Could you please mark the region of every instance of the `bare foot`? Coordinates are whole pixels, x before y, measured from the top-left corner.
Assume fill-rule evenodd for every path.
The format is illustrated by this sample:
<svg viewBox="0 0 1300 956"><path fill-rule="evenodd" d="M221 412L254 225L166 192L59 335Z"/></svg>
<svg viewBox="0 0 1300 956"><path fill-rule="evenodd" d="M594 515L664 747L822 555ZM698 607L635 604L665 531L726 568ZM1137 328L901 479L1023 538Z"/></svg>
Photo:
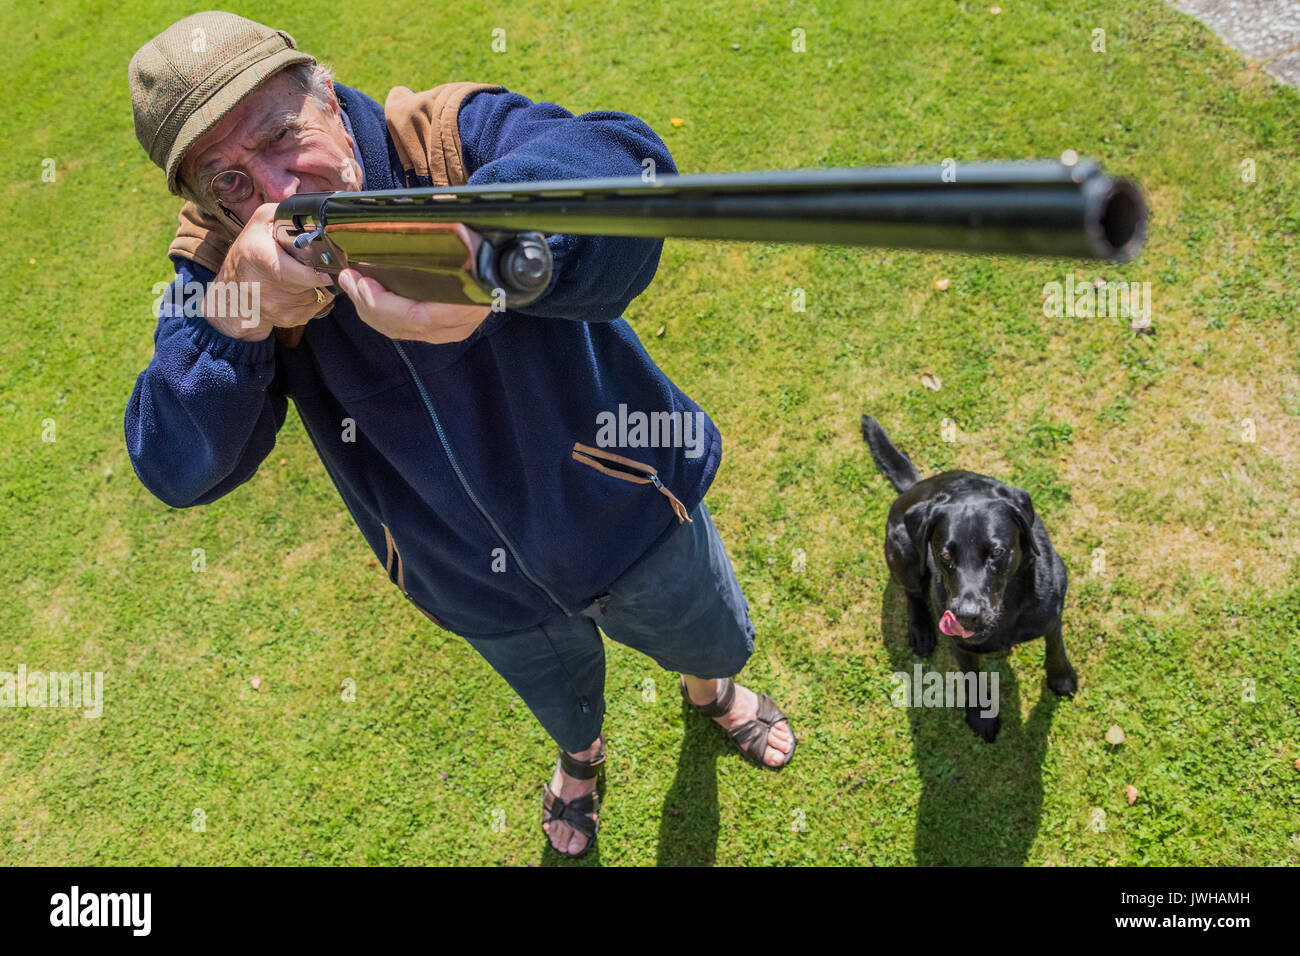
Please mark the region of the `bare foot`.
<svg viewBox="0 0 1300 956"><path fill-rule="evenodd" d="M726 715L713 719L726 730L731 730L757 718L758 695L737 683L732 707ZM794 747L794 738L788 721L783 719L775 724L769 733L763 759L766 764L773 767L781 766L787 761ZM713 702L721 689L721 680L704 680L685 675L687 690L692 702L700 706Z"/></svg>
<svg viewBox="0 0 1300 956"><path fill-rule="evenodd" d="M588 841L588 837L563 820L556 820L543 824L543 830L547 833L553 847L559 852L573 854L581 853ZM554 795L567 802L597 790L598 781L596 777L586 780L574 778L565 773L558 761L550 785ZM573 758L585 761L595 758L601 753L602 739L598 738L587 750L570 753Z"/></svg>

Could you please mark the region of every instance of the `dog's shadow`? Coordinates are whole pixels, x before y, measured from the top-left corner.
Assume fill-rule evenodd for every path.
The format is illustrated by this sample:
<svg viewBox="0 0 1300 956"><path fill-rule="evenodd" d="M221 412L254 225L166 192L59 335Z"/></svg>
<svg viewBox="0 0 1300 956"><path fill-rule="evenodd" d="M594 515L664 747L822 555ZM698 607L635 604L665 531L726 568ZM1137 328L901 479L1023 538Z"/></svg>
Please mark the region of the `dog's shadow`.
<svg viewBox="0 0 1300 956"><path fill-rule="evenodd" d="M922 787L917 813L915 856L917 865L1020 866L1026 861L1039 827L1043 799L1042 764L1057 697L1045 688L1027 721L1022 720L1019 689L1004 655L985 657L984 670L998 669L1001 730L994 744L986 743L968 727L961 707L905 707ZM918 662L924 671L954 672L958 668L946 636L940 635L937 648L928 660L919 659L907 644L907 605L901 590L890 580L882 602L881 633L894 672L912 676ZM1041 640L1026 645L1043 652Z"/></svg>

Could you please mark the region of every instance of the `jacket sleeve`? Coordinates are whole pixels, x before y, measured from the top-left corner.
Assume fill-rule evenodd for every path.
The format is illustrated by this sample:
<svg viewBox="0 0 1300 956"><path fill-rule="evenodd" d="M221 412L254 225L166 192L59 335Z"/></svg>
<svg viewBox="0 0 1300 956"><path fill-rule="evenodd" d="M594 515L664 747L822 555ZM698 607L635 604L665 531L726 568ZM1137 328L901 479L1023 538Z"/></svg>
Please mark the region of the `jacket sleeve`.
<svg viewBox="0 0 1300 956"><path fill-rule="evenodd" d="M469 185L642 175L644 159L653 159L655 174L678 172L666 145L644 122L630 114L610 111L589 112L576 116L553 102L534 103L518 93L482 91L470 95L460 108L458 126ZM524 314L589 321L608 321L620 317L630 302L648 286L655 275L663 245L662 239L560 235L547 237L554 259L553 279L545 294L532 304L515 310Z"/></svg>
<svg viewBox="0 0 1300 956"><path fill-rule="evenodd" d="M155 352L146 369L138 376L125 412L125 438L132 465L141 482L161 501L178 508L210 503L251 478L272 448L287 411L287 398L273 387L275 336L254 342L233 339L209 325L203 317L201 292L214 277L207 268L176 256L177 277L162 297L154 336Z"/></svg>

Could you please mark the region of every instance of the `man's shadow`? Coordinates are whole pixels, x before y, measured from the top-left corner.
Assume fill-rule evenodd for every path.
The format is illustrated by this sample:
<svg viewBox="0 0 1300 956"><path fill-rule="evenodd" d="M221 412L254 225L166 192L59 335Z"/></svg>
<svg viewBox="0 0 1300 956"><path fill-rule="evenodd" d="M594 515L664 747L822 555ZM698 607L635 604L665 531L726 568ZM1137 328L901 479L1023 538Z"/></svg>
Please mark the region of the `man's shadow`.
<svg viewBox="0 0 1300 956"><path fill-rule="evenodd" d="M710 867L715 864L720 815L717 782L717 760L728 748L714 721L699 718L683 701L681 706L684 725L684 733L673 782L665 797L660 820L657 866L697 866Z"/></svg>
<svg viewBox="0 0 1300 956"><path fill-rule="evenodd" d="M1046 687L1026 722L1021 719L1019 687L1003 655L983 657L985 671L998 670L1001 728L995 743L987 744L967 726L963 708L906 706L913 742L915 762L923 785L917 812L915 855L917 865L1021 866L1026 860L1039 828L1043 796L1042 763L1057 697ZM958 671L947 635L938 634L938 647L929 659L918 658L907 644L907 605L901 590L890 580L882 601L881 632L894 673L906 673L910 686L916 663L922 664L922 673ZM1041 657L1043 646L1041 639L1021 647L1036 648Z"/></svg>

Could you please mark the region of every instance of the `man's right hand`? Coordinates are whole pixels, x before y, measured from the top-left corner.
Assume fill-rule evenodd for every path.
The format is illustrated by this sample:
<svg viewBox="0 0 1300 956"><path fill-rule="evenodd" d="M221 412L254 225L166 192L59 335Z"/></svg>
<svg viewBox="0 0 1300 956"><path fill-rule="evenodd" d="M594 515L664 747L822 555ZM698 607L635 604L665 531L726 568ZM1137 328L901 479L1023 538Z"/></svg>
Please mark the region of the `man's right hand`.
<svg viewBox="0 0 1300 956"><path fill-rule="evenodd" d="M231 246L219 271L204 300L204 315L208 324L232 338L253 341L264 340L276 327L291 328L305 324L327 307L334 296L322 289L333 281L330 277L300 263L281 247L273 236L275 202L259 206ZM238 306L236 312L252 303L257 304L253 314L232 314L230 289L236 290L233 300ZM316 291L320 287L326 299L322 302Z"/></svg>

